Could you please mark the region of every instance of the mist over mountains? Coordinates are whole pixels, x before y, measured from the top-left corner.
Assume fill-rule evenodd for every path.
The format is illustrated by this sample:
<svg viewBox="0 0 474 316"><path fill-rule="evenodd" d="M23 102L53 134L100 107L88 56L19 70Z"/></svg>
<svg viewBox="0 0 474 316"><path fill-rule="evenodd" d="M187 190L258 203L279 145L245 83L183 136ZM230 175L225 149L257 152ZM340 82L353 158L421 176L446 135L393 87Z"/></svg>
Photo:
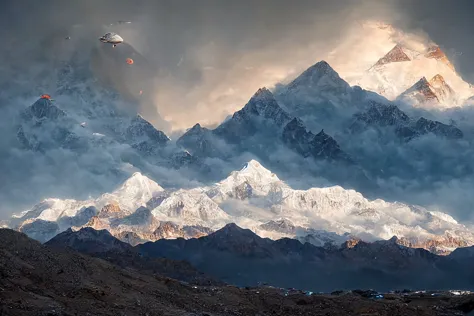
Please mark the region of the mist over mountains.
<svg viewBox="0 0 474 316"><path fill-rule="evenodd" d="M3 261L0 294L18 309L53 301L59 311L70 298L89 297L90 301L117 299L99 289L110 287L108 293L137 293L123 300L130 310L147 310L141 298L151 301L157 312L211 310L224 314L245 309L240 303L249 299L247 314L260 309L278 313L312 314L311 303L329 314L334 302L352 300L354 295L367 298L368 305L402 313L415 295L436 300L436 310L472 310L472 297L453 288L473 290L474 217L472 212L474 183L474 91L465 62L435 38L413 28L405 11L416 4L401 6L401 2L344 1L336 3L322 1L297 3L285 12L280 1L253 5L204 3L184 2L77 2L66 8L62 2L50 1L66 11L50 20L42 5L34 4L24 13L25 24L4 21L19 14L27 3L21 1L0 6L0 30L5 48L0 53L0 103L0 233L5 242L0 250ZM107 32L117 32L125 41L111 45L98 39ZM445 294L435 293L388 293L400 288L443 290ZM334 292L340 298L315 298L312 291ZM373 288L384 293L358 291L344 292L356 288ZM126 306L114 303L113 309Z"/></svg>
<svg viewBox="0 0 474 316"><path fill-rule="evenodd" d="M406 97L390 100L377 93L350 84L326 61L318 62L292 80L269 89L262 87L229 118L213 129L198 124L181 135L172 134L173 140L166 135L169 125L158 114L147 112L155 100L153 95L157 70L152 62L127 42L113 50L89 35L109 28L83 25L77 25L66 30L71 37L68 41L58 32L48 37L35 39L44 50L42 56L36 56L34 68L14 63L10 67L12 80L4 81L3 107L2 126L5 136L2 140L3 169L8 181L2 184L5 194L4 217L45 197L71 197L83 199L111 190L137 170L143 172L170 188L201 186L219 180L251 159L260 161L295 188L305 188L338 184L361 192L370 197L421 205L447 211L462 219L471 219L468 212L470 195L465 194L471 187L472 164L470 158L472 128L469 124L470 108L466 106L445 110L430 101L413 97L419 104L408 105L404 100L410 96L402 90L418 83L398 77L399 91ZM398 61L388 51L382 66L360 74L370 87L376 74L390 74L399 66L403 70L421 63L431 64L437 61L430 52L416 55L410 35L397 34L411 43L397 46L410 60ZM469 91L458 89L468 86L443 59L437 81L425 85L440 101L445 92L438 87L443 84L457 86L457 91L450 88L457 96L469 95ZM46 104L45 115L36 97L46 91L56 99L52 105ZM380 24L368 23L363 28L382 34L395 31ZM33 188L27 198L22 191L25 181ZM24 84L30 85L32 90L15 93ZM123 62L128 56L134 59L133 66ZM65 174L73 181L64 186ZM55 117L53 112L64 113L59 120ZM126 30L124 24L114 26ZM146 117L152 117L153 126Z"/></svg>

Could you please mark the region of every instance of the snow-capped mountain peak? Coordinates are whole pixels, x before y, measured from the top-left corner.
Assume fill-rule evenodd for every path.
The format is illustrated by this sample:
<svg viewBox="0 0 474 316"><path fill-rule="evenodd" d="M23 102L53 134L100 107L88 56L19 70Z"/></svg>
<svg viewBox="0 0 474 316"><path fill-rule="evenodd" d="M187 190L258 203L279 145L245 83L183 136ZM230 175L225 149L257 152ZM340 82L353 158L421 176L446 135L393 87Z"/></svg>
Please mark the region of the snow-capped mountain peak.
<svg viewBox="0 0 474 316"><path fill-rule="evenodd" d="M247 175L253 178L257 177L262 181L264 182L268 180L269 181L273 182L275 181L279 181L278 177L273 173L267 169L262 166L259 162L253 159L252 159L244 165L244 166L241 170L236 173L239 174L237 175L246 177Z"/></svg>
<svg viewBox="0 0 474 316"><path fill-rule="evenodd" d="M261 87L263 88L259 88L255 94L253 95L252 99L256 100L254 101L260 100L258 101L269 100L275 99L273 97L273 95L270 90L269 90L265 87Z"/></svg>
<svg viewBox="0 0 474 316"><path fill-rule="evenodd" d="M374 66L374 68L382 66L386 64L397 62L411 61L412 60L405 51L401 44L398 44L388 52L384 57L380 58Z"/></svg>
<svg viewBox="0 0 474 316"><path fill-rule="evenodd" d="M387 239L397 235L400 244L427 249L436 252L449 251L456 247L474 245L474 235L469 228L457 222L450 216L438 211L429 211L420 207L377 200L370 201L357 191L344 189L340 186L294 190L255 160L250 160L241 170L232 172L226 179L209 187L202 187L166 192L157 184L140 173L133 174L125 183L112 193L103 195L97 199L84 201L49 199L35 206L21 218L16 218L17 228L26 233L45 240L72 226L91 226L102 229L109 229L114 236L129 232L137 234L144 240L155 240L161 236L154 233L161 222L171 222L184 226L199 226L198 231L215 230L232 221L270 238L293 237L321 244L328 242L339 243L353 236L363 239ZM97 211L107 205L109 211ZM156 199L153 207L149 202Z"/></svg>
<svg viewBox="0 0 474 316"><path fill-rule="evenodd" d="M132 176L125 181L118 190L114 191L115 194L122 194L127 193L131 191L145 191L151 194L157 192L163 191L163 188L154 181L139 172L134 172Z"/></svg>
<svg viewBox="0 0 474 316"><path fill-rule="evenodd" d="M350 84L359 86L367 90L373 91L393 101L417 82L421 77L432 78L438 74L442 76L447 84L456 92L456 98L442 99L436 104L416 104L420 106L449 108L462 105L464 101L474 94L470 84L466 82L457 74L453 65L438 45L425 36L401 31L393 27L379 27L377 23L364 23L360 31L355 32L332 53L330 62L337 66L339 74ZM344 63L340 63L341 56L335 53L343 54Z"/></svg>
<svg viewBox="0 0 474 316"><path fill-rule="evenodd" d="M23 117L26 119L30 119L33 117L38 120L47 118L53 120L66 115L64 111L55 106L52 101L44 98L40 98L23 112Z"/></svg>
<svg viewBox="0 0 474 316"><path fill-rule="evenodd" d="M62 217L75 217L80 215L81 210L91 207L95 207L101 209L110 204L117 205L117 209L127 214L134 212L138 208L145 205L155 195L163 191L163 188L155 182L137 171L118 188L111 193L106 193L95 199L91 199L80 201L72 199L66 199L64 200L52 198L46 199L41 202L22 214L21 220L33 218L49 221L56 221Z"/></svg>
<svg viewBox="0 0 474 316"><path fill-rule="evenodd" d="M279 105L275 99L271 91L264 87L259 89L252 97L242 110L234 114L235 117L240 116L244 113L250 115L258 116L262 117L266 119L270 119L274 121L280 126L290 120L289 114L284 111ZM238 113L242 111L243 113Z"/></svg>
<svg viewBox="0 0 474 316"><path fill-rule="evenodd" d="M428 81L424 76L412 86L400 95L397 99L415 106L421 106L430 107L434 106L438 107L440 106L444 107L456 104L457 100L455 93L451 87L447 83L442 75L437 74Z"/></svg>
<svg viewBox="0 0 474 316"><path fill-rule="evenodd" d="M186 133L188 133L190 135L198 134L202 133L205 128L204 128L198 123L196 123L193 127L187 130Z"/></svg>
<svg viewBox="0 0 474 316"><path fill-rule="evenodd" d="M443 102L448 102L450 101L455 103L456 102L455 98L456 98L455 92L454 91L440 74L436 74L429 82L432 87L434 88L435 92L438 97L439 100Z"/></svg>
<svg viewBox="0 0 474 316"><path fill-rule="evenodd" d="M323 91L327 90L335 92L339 92L343 94L347 93L347 89L349 89L349 84L342 79L341 79L339 75L327 62L323 60L317 63L310 67L306 70L299 76L290 83L287 87L290 91L295 89L299 90L304 89L319 90Z"/></svg>
<svg viewBox="0 0 474 316"><path fill-rule="evenodd" d="M138 172L136 172L117 189L110 194L106 193L99 198L97 202L98 206L101 208L112 201L116 201L120 206L121 209L128 213L135 211L138 207L143 206L156 194L165 190L162 187L152 180Z"/></svg>
<svg viewBox="0 0 474 316"><path fill-rule="evenodd" d="M227 178L213 186L208 192L209 196L216 200L224 200L230 197L238 199L244 199L256 196L264 196L276 188L286 187L286 184L282 181L273 173L269 170L265 168L256 160L249 160L241 170L232 172Z"/></svg>
<svg viewBox="0 0 474 316"><path fill-rule="evenodd" d="M413 85L413 86L403 93L403 95L408 96L412 96L416 98L418 102L423 103L434 101L439 102L439 100L433 88L425 77L423 77L418 81Z"/></svg>
<svg viewBox="0 0 474 316"><path fill-rule="evenodd" d="M240 184L245 181L249 181L255 183L268 184L281 181L276 175L269 170L263 167L257 160L251 160L245 164L241 170L237 171L233 171L224 181L220 182L220 184L228 183L233 185Z"/></svg>

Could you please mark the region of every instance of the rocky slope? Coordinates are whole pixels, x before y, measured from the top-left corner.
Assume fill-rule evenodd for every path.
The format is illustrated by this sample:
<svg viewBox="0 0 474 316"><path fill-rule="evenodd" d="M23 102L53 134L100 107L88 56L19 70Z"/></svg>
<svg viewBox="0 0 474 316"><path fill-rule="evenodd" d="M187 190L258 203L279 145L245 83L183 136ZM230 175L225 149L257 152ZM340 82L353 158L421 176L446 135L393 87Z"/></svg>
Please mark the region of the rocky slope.
<svg viewBox="0 0 474 316"><path fill-rule="evenodd" d="M141 256L130 244L120 241L111 235L108 231L104 230L97 231L90 227L86 227L74 232L70 229L59 234L44 244L52 248L60 250L74 250L81 253L95 257L101 258L123 268L131 268L142 272L146 272L160 275L199 285L222 285L223 283L201 273L197 271L187 262L160 258L152 259Z"/></svg>
<svg viewBox="0 0 474 316"><path fill-rule="evenodd" d="M431 133L437 136L449 139L459 139L463 137L463 132L458 128L452 125L444 124L440 122L427 119L422 117L417 120L411 118L394 104L377 103L372 101L366 110L355 114L353 118L353 122L349 128L352 132L361 132L369 127L382 128L392 128L396 135L402 139L408 141L414 138Z"/></svg>
<svg viewBox="0 0 474 316"><path fill-rule="evenodd" d="M396 288L435 288L443 289L470 286L465 278L470 276L471 272L457 270L462 266L458 262L449 258L432 254L426 250L409 248L399 245L396 237L389 240L370 243L354 240L347 241L341 248L324 248L314 246L308 243L304 244L292 239L282 239L275 241L261 238L249 230L240 228L234 224L228 224L223 228L207 236L196 239L159 240L153 243L146 243L137 247L144 256L162 256L175 259L188 260L199 269L225 281L242 286L255 285L260 281L281 287L309 288L319 291L331 291L337 288L374 288L385 290ZM211 258L220 257L219 263Z"/></svg>
<svg viewBox="0 0 474 316"><path fill-rule="evenodd" d="M303 123L289 114L281 108L270 91L266 87L258 90L245 106L239 111L235 112L231 119L227 120L212 131L195 125L176 141L192 154L211 157L219 156L224 159L225 155L218 155L225 150L218 150L222 143L230 144L230 147L240 151L254 151L256 155L261 155L265 152L275 147L275 143L284 144L304 157L312 157L317 159L332 158L338 158L333 152L341 153L341 157L344 155L335 140L323 133L318 136L307 131ZM296 149L295 141L299 143Z"/></svg>
<svg viewBox="0 0 474 316"><path fill-rule="evenodd" d="M198 315L253 315L264 312L274 315L313 315L317 313L336 315L359 315L368 311L376 312L380 315L457 315L470 311L471 297L447 297L435 302L412 297L407 301L401 296L393 296L394 300L381 300L375 301L356 294L338 296L318 295L305 296L302 292L286 296L278 289L273 288L243 289L232 287L193 287L171 279L132 269L123 269L106 261L69 251L58 250L42 245L20 233L5 229L0 229L0 240L5 241L0 244L0 298L2 302L0 309L1 315L73 315L77 314L110 315Z"/></svg>
<svg viewBox="0 0 474 316"><path fill-rule="evenodd" d="M437 74L428 81L425 77L422 78L413 85L397 97L397 101L406 104L417 107L432 108L438 108L443 104L448 104L450 103L457 104L456 99L456 94L450 86L449 86L441 75Z"/></svg>
<svg viewBox="0 0 474 316"><path fill-rule="evenodd" d="M325 177L330 182L345 184L352 187L359 185L372 185L367 176L347 153L339 145L337 141L324 130L320 129L318 133L314 133L308 129L305 121L291 115L281 107L272 92L265 88L257 91L243 108L233 114L233 116L212 130L196 125L185 133L178 139L177 144L181 146L192 155L203 158L219 158L226 163L230 162L233 164L248 161L248 156L252 156L266 163L279 172L286 173L296 176L295 172L300 172L291 167L295 164L308 166L306 173L311 170L311 175ZM272 154L276 152L282 153L278 155Z"/></svg>
<svg viewBox="0 0 474 316"><path fill-rule="evenodd" d="M339 75L327 62L323 60L315 64L304 71L292 81L285 85L278 85L275 90L275 94L278 101L289 113L301 119L310 130L315 131L322 129L327 129L332 133L337 133L345 120L358 111L365 108L370 100L376 100L380 102L388 101L382 97L372 92L363 90L359 87L352 87L344 80Z"/></svg>

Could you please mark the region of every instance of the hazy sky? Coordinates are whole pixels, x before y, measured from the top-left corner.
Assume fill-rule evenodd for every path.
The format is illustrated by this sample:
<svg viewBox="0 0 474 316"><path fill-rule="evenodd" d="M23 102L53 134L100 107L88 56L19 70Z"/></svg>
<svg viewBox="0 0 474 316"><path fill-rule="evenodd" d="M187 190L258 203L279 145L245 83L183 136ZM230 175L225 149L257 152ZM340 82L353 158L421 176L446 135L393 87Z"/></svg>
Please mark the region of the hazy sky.
<svg viewBox="0 0 474 316"><path fill-rule="evenodd" d="M174 129L185 129L198 121L205 124L217 123L235 110L243 106L250 96L261 86L272 85L324 58L330 47L336 45L356 20L375 19L386 21L406 30L424 31L445 50L465 78L474 82L474 65L469 58L474 51L471 36L474 25L470 16L474 3L468 0L447 1L435 0L365 0L298 0L294 1L268 0L253 1L183 0L162 1L154 0L80 0L75 1L49 0L36 1L26 0L3 0L0 5L0 24L3 37L21 38L25 44L30 39L52 31L67 30L74 24L89 25L104 25L120 20L132 20L132 24L116 28L133 47L146 56L159 70L152 104L143 104L143 111L148 119L157 124L153 114L159 110L162 116L171 121ZM13 49L21 50L23 46L19 45ZM91 38L96 38L99 34L91 34Z"/></svg>

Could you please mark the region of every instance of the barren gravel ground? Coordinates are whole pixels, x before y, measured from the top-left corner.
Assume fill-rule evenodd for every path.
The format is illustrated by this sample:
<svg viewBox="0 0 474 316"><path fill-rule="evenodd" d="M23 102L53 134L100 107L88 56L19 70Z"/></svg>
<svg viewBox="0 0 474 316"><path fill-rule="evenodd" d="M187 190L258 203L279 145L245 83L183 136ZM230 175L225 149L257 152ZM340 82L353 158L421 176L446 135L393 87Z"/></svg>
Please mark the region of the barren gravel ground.
<svg viewBox="0 0 474 316"><path fill-rule="evenodd" d="M462 315L474 308L474 296L446 296L404 297L400 295L389 295L379 300L364 298L357 294L333 295L317 295L307 296L300 294L285 296L277 289L268 288L248 289L240 289L230 286L191 286L175 280L130 269L122 269L103 260L68 251L57 251L40 244L20 233L0 228L0 315L149 315L298 315L385 315L389 316L432 315Z"/></svg>

